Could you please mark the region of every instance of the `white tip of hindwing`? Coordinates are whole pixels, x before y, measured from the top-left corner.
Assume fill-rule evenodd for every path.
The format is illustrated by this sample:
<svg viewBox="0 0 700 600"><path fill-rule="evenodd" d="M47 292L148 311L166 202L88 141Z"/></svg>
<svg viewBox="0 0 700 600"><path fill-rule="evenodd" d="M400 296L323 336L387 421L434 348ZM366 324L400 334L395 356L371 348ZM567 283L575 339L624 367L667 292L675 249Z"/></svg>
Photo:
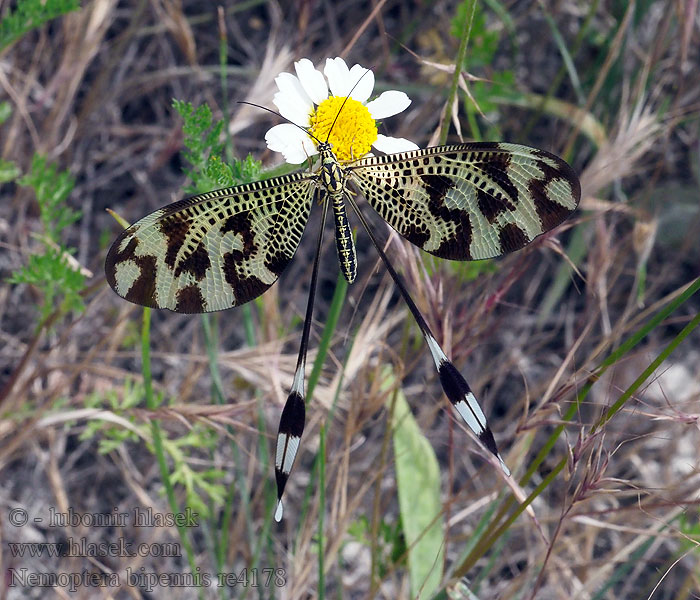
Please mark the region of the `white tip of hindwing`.
<svg viewBox="0 0 700 600"><path fill-rule="evenodd" d="M283 505L282 500L279 500L277 506L274 516L275 521L279 523L282 520L283 516Z"/></svg>

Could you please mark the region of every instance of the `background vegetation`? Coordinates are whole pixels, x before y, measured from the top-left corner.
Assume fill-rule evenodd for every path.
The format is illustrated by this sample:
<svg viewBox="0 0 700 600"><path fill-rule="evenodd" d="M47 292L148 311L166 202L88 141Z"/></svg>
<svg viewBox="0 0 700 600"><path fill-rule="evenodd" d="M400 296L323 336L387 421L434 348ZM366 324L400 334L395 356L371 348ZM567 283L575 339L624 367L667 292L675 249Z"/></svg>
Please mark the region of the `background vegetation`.
<svg viewBox="0 0 700 600"><path fill-rule="evenodd" d="M12 571L117 575L119 586L54 587L55 596L87 598L367 597L600 598L684 598L700 596L698 557L700 362L698 325L700 40L697 1L377 1L238 2L221 7L196 0L23 0L0 4L0 479L3 598L44 597L50 590L9 585ZM151 315L117 297L104 282L104 253L120 228L106 208L130 222L190 191L266 176L266 170L280 159L265 149L264 132L279 120L238 100L271 106L275 76L303 56L319 63L336 55L376 70L377 90L404 89L414 104L383 131L427 146L449 127L449 139L505 140L539 146L566 157L582 176L581 209L552 236L500 261L458 264L432 260L394 236L388 250L429 323L483 403L514 481L494 470L448 408L418 331L362 233L358 233L359 277L353 287L337 286L335 251L327 234L310 362L321 357L300 456L287 489L285 521L274 524L273 444L282 405L290 387L309 283L314 236L308 236L279 284L249 306L202 318L156 311ZM180 556L16 556L8 542L66 543L83 538L90 542L178 543ZM125 526L50 525L50 513L129 513ZM133 511L197 512L197 526L134 527ZM228 573L220 589L177 583L175 575ZM466 85L448 102L455 64ZM28 524L12 525L18 508L27 512ZM317 350L326 321L327 350Z"/></svg>

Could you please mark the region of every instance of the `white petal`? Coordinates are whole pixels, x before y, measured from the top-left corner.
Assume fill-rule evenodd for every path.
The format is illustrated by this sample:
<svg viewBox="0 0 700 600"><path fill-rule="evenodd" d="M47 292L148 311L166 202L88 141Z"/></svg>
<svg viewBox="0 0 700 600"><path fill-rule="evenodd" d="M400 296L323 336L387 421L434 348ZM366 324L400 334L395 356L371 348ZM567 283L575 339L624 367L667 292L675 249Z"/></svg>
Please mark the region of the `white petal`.
<svg viewBox="0 0 700 600"><path fill-rule="evenodd" d="M275 78L275 82L277 85L280 92L296 97L295 99L301 102L311 105L312 101L302 86L298 78L290 73L282 72Z"/></svg>
<svg viewBox="0 0 700 600"><path fill-rule="evenodd" d="M313 141L310 138L306 137L302 139L302 143L292 146L290 146L282 153L287 163L296 165L301 164L306 161L310 157L319 153Z"/></svg>
<svg viewBox="0 0 700 600"><path fill-rule="evenodd" d="M304 131L291 124L281 124L271 128L265 135L265 139L269 148L274 151L282 153L286 161L291 164L300 164L305 161L307 157L318 153L318 152L313 142Z"/></svg>
<svg viewBox="0 0 700 600"><path fill-rule="evenodd" d="M289 96L285 96L283 92L278 92L273 98L273 102L278 108L280 113L283 117L291 122L304 127L310 127L310 111L307 106L291 101Z"/></svg>
<svg viewBox="0 0 700 600"><path fill-rule="evenodd" d="M372 93L375 81L374 75L372 71L357 64L350 69L349 74L350 88L355 87L351 93L352 98L364 104L369 98Z"/></svg>
<svg viewBox="0 0 700 600"><path fill-rule="evenodd" d="M305 127L310 124L309 117L314 107L313 103L302 87L297 77L288 73L281 73L275 80L280 91L275 94L273 102L283 116L289 120L297 124Z"/></svg>
<svg viewBox="0 0 700 600"><path fill-rule="evenodd" d="M397 114L405 110L411 103L410 98L404 92L393 90L383 92L380 96L366 104L372 118L376 120L386 118Z"/></svg>
<svg viewBox="0 0 700 600"><path fill-rule="evenodd" d="M325 78L321 72L315 69L312 62L305 58L295 63L295 69L300 83L307 95L312 100L314 104L318 105L328 97L328 89Z"/></svg>
<svg viewBox="0 0 700 600"><path fill-rule="evenodd" d="M267 144L270 149L277 152L281 152L283 148L290 144L298 141L303 133L298 128L291 124L285 123L273 127L266 132L265 139Z"/></svg>
<svg viewBox="0 0 700 600"><path fill-rule="evenodd" d="M342 97L347 96L351 87L349 79L349 71L344 59L337 57L334 59L327 58L324 73L328 81L329 87L332 95Z"/></svg>
<svg viewBox="0 0 700 600"><path fill-rule="evenodd" d="M404 138L398 138L386 136L378 134L377 140L371 145L376 149L387 154L420 149L417 145L411 141Z"/></svg>

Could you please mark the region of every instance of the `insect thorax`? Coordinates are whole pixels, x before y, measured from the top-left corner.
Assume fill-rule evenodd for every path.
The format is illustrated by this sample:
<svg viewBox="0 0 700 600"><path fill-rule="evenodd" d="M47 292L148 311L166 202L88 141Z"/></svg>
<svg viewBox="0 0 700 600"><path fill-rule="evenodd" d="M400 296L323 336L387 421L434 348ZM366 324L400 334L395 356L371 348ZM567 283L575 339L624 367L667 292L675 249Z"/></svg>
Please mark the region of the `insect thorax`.
<svg viewBox="0 0 700 600"><path fill-rule="evenodd" d="M345 186L346 176L336 157L332 151L331 145L327 142L319 144L318 149L321 156L321 166L319 177L322 187L331 203L334 215L336 245L341 272L349 283L353 283L357 274L356 254L352 232L349 225L345 203Z"/></svg>
<svg viewBox="0 0 700 600"><path fill-rule="evenodd" d="M342 194L345 190L345 175L335 155L332 151L330 143L320 143L318 147L321 158L320 180L325 191L332 196Z"/></svg>

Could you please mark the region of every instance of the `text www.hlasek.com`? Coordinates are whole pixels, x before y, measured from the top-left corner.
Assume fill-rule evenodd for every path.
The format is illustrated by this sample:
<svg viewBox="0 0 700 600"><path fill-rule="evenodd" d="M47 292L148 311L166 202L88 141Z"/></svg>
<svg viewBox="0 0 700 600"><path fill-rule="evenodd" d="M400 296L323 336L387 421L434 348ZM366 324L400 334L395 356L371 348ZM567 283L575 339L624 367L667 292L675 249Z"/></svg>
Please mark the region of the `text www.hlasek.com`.
<svg viewBox="0 0 700 600"><path fill-rule="evenodd" d="M182 557L181 545L175 542L169 543L145 543L135 544L121 538L116 542L88 542L84 537L76 540L72 537L63 542L53 543L6 542L11 556L16 558L84 557L95 557L99 558L114 557Z"/></svg>

